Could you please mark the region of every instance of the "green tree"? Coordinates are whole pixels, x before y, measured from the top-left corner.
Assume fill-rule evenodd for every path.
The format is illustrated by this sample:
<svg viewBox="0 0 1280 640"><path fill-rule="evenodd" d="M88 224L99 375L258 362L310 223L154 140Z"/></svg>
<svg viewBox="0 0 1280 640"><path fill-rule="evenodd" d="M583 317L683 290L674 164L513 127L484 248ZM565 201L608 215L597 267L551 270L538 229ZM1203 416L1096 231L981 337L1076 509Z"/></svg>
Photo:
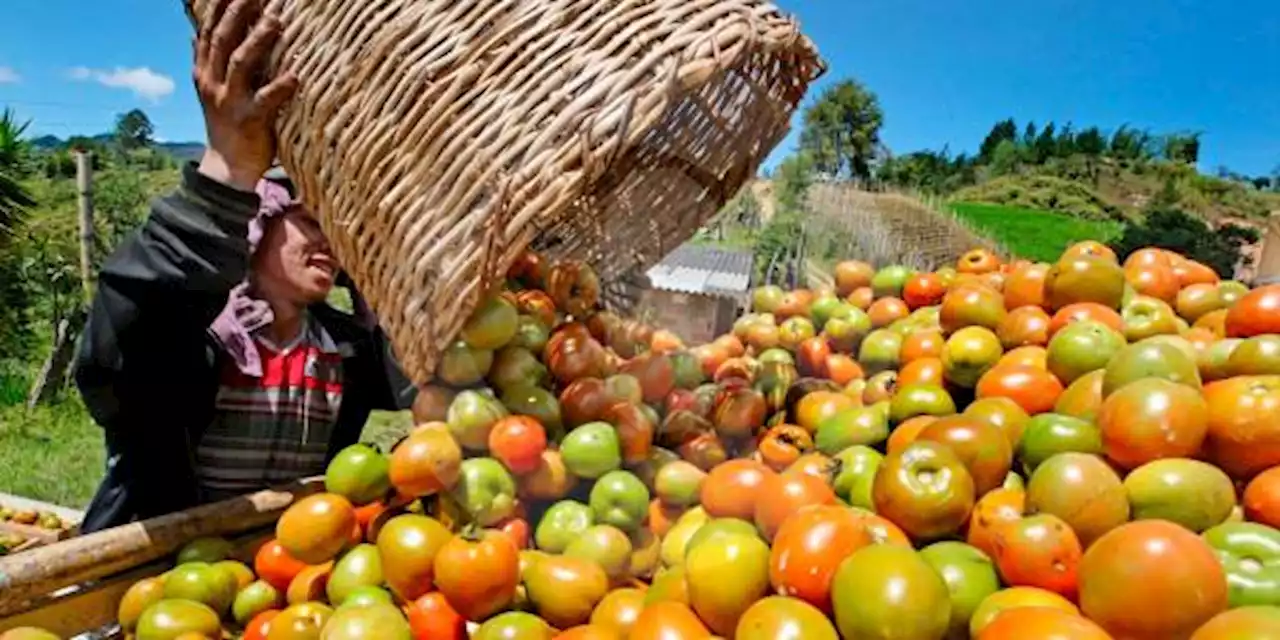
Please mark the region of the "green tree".
<svg viewBox="0 0 1280 640"><path fill-rule="evenodd" d="M1193 165L1198 162L1201 144L1199 132L1185 134L1171 134L1164 136L1162 154L1167 161Z"/></svg>
<svg viewBox="0 0 1280 640"><path fill-rule="evenodd" d="M1018 144L1011 140L1005 140L998 145L994 152L989 166L992 174L996 176L1008 175L1017 171L1021 157L1021 152Z"/></svg>
<svg viewBox="0 0 1280 640"><path fill-rule="evenodd" d="M27 174L30 155L29 142L23 137L28 123L19 124L12 111L7 109L0 114L0 359L15 357L23 354L28 346L29 333L26 312L28 305L27 289L21 271L22 261L13 246L21 235L28 208L35 206L35 201L19 180Z"/></svg>
<svg viewBox="0 0 1280 640"><path fill-rule="evenodd" d="M1244 245L1257 242L1260 234L1254 229L1227 224L1214 229L1197 217L1172 207L1163 207L1149 211L1142 222L1128 225L1119 239L1112 243L1112 248L1122 260L1142 247L1158 247L1174 251L1205 264L1214 269L1222 278L1232 278L1237 264L1245 258L1241 250Z"/></svg>
<svg viewBox="0 0 1280 640"><path fill-rule="evenodd" d="M129 150L144 148L151 145L154 134L154 127L147 115L141 109L134 109L117 116L116 122L115 135L116 140L122 149Z"/></svg>
<svg viewBox="0 0 1280 640"><path fill-rule="evenodd" d="M1098 127L1094 126L1083 130L1078 133L1075 138L1075 150L1083 155L1094 157L1099 156L1106 152L1108 148L1108 143L1106 138Z"/></svg>
<svg viewBox="0 0 1280 640"><path fill-rule="evenodd" d="M880 131L883 124L884 115L876 95L857 81L845 80L826 89L804 113L799 147L811 158L814 169L821 172L864 179L871 177L871 168L881 148Z"/></svg>
<svg viewBox="0 0 1280 640"><path fill-rule="evenodd" d="M981 144L978 156L984 162L989 162L1000 143L1006 141L1016 141L1018 136L1017 126L1014 119L1009 118L995 124Z"/></svg>

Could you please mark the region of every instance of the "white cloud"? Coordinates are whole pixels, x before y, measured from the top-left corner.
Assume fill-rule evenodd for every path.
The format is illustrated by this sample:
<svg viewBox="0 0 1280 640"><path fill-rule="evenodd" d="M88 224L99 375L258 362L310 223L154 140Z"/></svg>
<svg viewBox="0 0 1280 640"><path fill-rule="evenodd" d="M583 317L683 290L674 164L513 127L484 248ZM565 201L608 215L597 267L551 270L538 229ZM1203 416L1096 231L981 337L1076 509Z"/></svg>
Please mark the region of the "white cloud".
<svg viewBox="0 0 1280 640"><path fill-rule="evenodd" d="M12 83L16 83L20 81L21 77L12 67L4 66L0 66L0 84Z"/></svg>
<svg viewBox="0 0 1280 640"><path fill-rule="evenodd" d="M172 78L155 72L147 67L128 68L118 67L111 71L91 69L86 67L75 67L69 70L69 76L72 80L83 81L93 81L110 88L128 89L138 96L154 102L174 92L175 84Z"/></svg>

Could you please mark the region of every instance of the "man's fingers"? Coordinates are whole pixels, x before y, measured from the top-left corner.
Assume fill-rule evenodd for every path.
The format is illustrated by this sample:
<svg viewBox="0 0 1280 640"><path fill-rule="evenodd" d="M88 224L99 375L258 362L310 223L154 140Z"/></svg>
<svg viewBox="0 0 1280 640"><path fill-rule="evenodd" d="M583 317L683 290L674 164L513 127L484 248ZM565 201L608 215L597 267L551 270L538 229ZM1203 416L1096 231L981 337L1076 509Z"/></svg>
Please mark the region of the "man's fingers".
<svg viewBox="0 0 1280 640"><path fill-rule="evenodd" d="M297 77L291 73L286 73L275 79L256 93L255 98L255 103L260 113L264 115L273 115L296 93L299 83Z"/></svg>
<svg viewBox="0 0 1280 640"><path fill-rule="evenodd" d="M243 40L246 29L256 18L260 8L260 0L234 0L214 30L208 62L210 79L221 84L225 79L230 56Z"/></svg>
<svg viewBox="0 0 1280 640"><path fill-rule="evenodd" d="M221 21L231 0L216 0L202 22L197 36L195 62L197 69L208 63L211 45L214 31Z"/></svg>
<svg viewBox="0 0 1280 640"><path fill-rule="evenodd" d="M231 56L227 71L227 82L231 87L247 91L254 88L252 84L256 75L264 66L271 49L281 35L281 26L277 17L269 16L259 21L245 40Z"/></svg>

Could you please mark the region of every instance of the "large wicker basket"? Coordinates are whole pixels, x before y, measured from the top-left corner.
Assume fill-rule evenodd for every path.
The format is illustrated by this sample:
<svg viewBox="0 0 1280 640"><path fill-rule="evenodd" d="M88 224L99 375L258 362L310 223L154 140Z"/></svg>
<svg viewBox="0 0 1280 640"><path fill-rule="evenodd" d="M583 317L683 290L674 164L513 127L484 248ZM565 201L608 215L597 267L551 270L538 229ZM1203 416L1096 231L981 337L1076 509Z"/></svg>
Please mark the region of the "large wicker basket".
<svg viewBox="0 0 1280 640"><path fill-rule="evenodd" d="M554 257L586 258L604 279L652 264L687 238L739 189L787 132L791 115L823 65L812 43L771 3L754 0L266 0L266 10L281 15L286 32L274 55L272 72L290 69L302 80L301 90L279 122L280 160L300 187L305 202L318 214L339 258L386 328L406 373L420 383L432 378L438 354L453 339L483 294L535 239ZM196 25L209 21L217 0L185 0Z"/></svg>

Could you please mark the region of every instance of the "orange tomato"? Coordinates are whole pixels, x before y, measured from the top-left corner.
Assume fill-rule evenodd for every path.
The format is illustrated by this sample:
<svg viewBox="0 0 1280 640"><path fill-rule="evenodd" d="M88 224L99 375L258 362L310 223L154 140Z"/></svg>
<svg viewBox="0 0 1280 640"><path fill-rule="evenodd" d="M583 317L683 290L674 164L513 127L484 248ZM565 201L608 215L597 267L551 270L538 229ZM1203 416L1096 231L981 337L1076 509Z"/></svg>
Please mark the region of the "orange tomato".
<svg viewBox="0 0 1280 640"><path fill-rule="evenodd" d="M858 289L869 287L875 273L875 268L867 262L853 260L839 262L834 269L834 277L838 296L846 297Z"/></svg>
<svg viewBox="0 0 1280 640"><path fill-rule="evenodd" d="M1097 423L1101 430L1105 454L1111 461L1126 469L1132 469L1156 459L1190 457L1198 452L1205 439L1209 421L1209 408L1201 394L1191 387L1157 378L1145 378L1128 384L1106 397L1097 418Z"/></svg>
<svg viewBox="0 0 1280 640"><path fill-rule="evenodd" d="M1046 607L1024 607L1006 610L998 614L991 623L984 628L975 640L1112 640L1111 636L1094 623L1080 616L1054 608Z"/></svg>
<svg viewBox="0 0 1280 640"><path fill-rule="evenodd" d="M1125 269L1126 279L1138 294L1159 299L1170 304L1174 304L1180 287L1177 277L1170 266L1138 266Z"/></svg>
<svg viewBox="0 0 1280 640"><path fill-rule="evenodd" d="M777 593L805 601L830 615L832 611L831 584L836 571L843 560L859 549L874 542L862 519L851 510L842 506L824 505L798 511L784 522L773 539L770 561L770 580Z"/></svg>
<svg viewBox="0 0 1280 640"><path fill-rule="evenodd" d="M1202 263L1192 260L1183 260L1172 267L1173 271L1179 282L1180 286L1185 287L1195 284L1216 284L1220 281L1220 277L1213 269Z"/></svg>
<svg viewBox="0 0 1280 640"><path fill-rule="evenodd" d="M1123 320L1120 314L1114 310L1098 303L1084 302L1070 304L1058 310L1051 318L1047 334L1051 337L1068 324L1079 321L1092 320L1102 323L1118 332L1123 331Z"/></svg>
<svg viewBox="0 0 1280 640"><path fill-rule="evenodd" d="M994 367L1009 366L1023 366L1047 370L1047 348L1040 346L1023 346L1011 350L1001 356Z"/></svg>
<svg viewBox="0 0 1280 640"><path fill-rule="evenodd" d="M1247 485L1243 495L1243 505L1245 516L1248 520L1276 528L1280 528L1280 465L1259 474Z"/></svg>
<svg viewBox="0 0 1280 640"><path fill-rule="evenodd" d="M535 418L520 415L502 418L492 425L488 440L490 453L513 473L520 475L532 472L540 465L541 457L547 446L547 437L543 427Z"/></svg>
<svg viewBox="0 0 1280 640"><path fill-rule="evenodd" d="M1172 263L1169 257L1170 253L1163 249L1152 247L1147 247L1134 252L1124 261L1123 266L1126 270L1132 267L1159 266L1172 268Z"/></svg>
<svg viewBox="0 0 1280 640"><path fill-rule="evenodd" d="M1036 587L1057 593L1069 599L1074 599L1078 586L1078 571L1083 552L1081 544L1073 530L1061 519L1051 514L1038 514L1014 520L995 530L993 559L1004 582L1010 585Z"/></svg>
<svg viewBox="0 0 1280 640"><path fill-rule="evenodd" d="M646 525L654 535L665 536L684 511L683 508L667 505L659 498L653 498L650 502L647 514Z"/></svg>
<svg viewBox="0 0 1280 640"><path fill-rule="evenodd" d="M785 521L794 514L807 507L817 505L829 505L837 503L836 496L828 481L822 478L807 474L784 474L768 476L756 497L754 516L754 522L765 539L771 541Z"/></svg>
<svg viewBox="0 0 1280 640"><path fill-rule="evenodd" d="M956 269L958 273L986 274L998 270L1001 265L1001 259L988 249L974 249L961 256L957 262Z"/></svg>
<svg viewBox="0 0 1280 640"><path fill-rule="evenodd" d="M761 461L776 472L781 472L797 461L801 456L814 450L814 441L809 431L797 425L781 424L768 429L757 448Z"/></svg>
<svg viewBox="0 0 1280 640"><path fill-rule="evenodd" d="M1011 311L1024 307L1042 307L1046 305L1045 284L1050 265L1042 263L1035 263L1019 267L1009 274L1005 282L1003 292L1005 308Z"/></svg>
<svg viewBox="0 0 1280 640"><path fill-rule="evenodd" d="M629 640L709 640L713 637L708 629L688 605L671 601L662 601L647 605L640 614L630 632Z"/></svg>
<svg viewBox="0 0 1280 640"><path fill-rule="evenodd" d="M1173 523L1159 520L1144 520L1123 525L1105 534L1091 545L1085 554L1079 568L1079 602L1084 614L1116 637L1143 639L1185 638L1228 606L1227 577L1214 552L1201 537Z"/></svg>
<svg viewBox="0 0 1280 640"><path fill-rule="evenodd" d="M893 429L887 442L886 449L889 454L901 451L915 441L921 431L938 420L938 417L929 415L919 415L911 418L903 422Z"/></svg>
<svg viewBox="0 0 1280 640"><path fill-rule="evenodd" d="M1043 346L1048 343L1049 335L1050 317L1044 309L1038 306L1023 306L1015 309L1008 314L996 329L996 333L1005 349L1012 349L1024 346Z"/></svg>
<svg viewBox="0 0 1280 640"><path fill-rule="evenodd" d="M941 277L933 273L918 273L908 279L904 285L903 294L903 300L911 310L938 304L946 292L946 288Z"/></svg>
<svg viewBox="0 0 1280 640"><path fill-rule="evenodd" d="M358 529L354 508L346 498L332 493L322 493L305 497L287 509L277 522L276 529L277 540L291 556L308 564L318 564L331 560L348 544L353 531Z"/></svg>
<svg viewBox="0 0 1280 640"><path fill-rule="evenodd" d="M1223 339L1227 337L1225 323L1228 313L1228 309L1221 309L1209 312L1199 317L1193 324L1193 328L1207 330L1218 339Z"/></svg>
<svg viewBox="0 0 1280 640"><path fill-rule="evenodd" d="M991 287L978 284L970 284L952 288L944 298L939 311L939 323L943 332L949 334L969 326L980 326L994 331L1005 320L1006 312L1002 295Z"/></svg>
<svg viewBox="0 0 1280 640"><path fill-rule="evenodd" d="M1079 610L1072 602L1053 592L1033 587L1011 587L996 592L988 596L979 604L970 621L970 637L977 638L999 616L1010 610L1025 608L1050 608L1074 615L1079 615Z"/></svg>
<svg viewBox="0 0 1280 640"><path fill-rule="evenodd" d="M1022 489L998 488L985 494L976 504L967 525L966 541L972 546L992 557L996 556L996 532L1004 526L1020 520L1026 511L1026 494Z"/></svg>
<svg viewBox="0 0 1280 640"><path fill-rule="evenodd" d="M700 492L701 505L709 516L720 518L729 517L752 521L755 515L755 505L758 493L763 487L767 479L778 474L759 462L745 459L736 459L727 461L714 467L703 481Z"/></svg>
<svg viewBox="0 0 1280 640"><path fill-rule="evenodd" d="M434 580L439 591L459 614L469 620L478 622L507 607L514 601L519 580L519 551L507 536L500 534L487 534L477 541L458 535L445 544L436 555L433 565Z"/></svg>
<svg viewBox="0 0 1280 640"><path fill-rule="evenodd" d="M865 372L855 359L845 354L831 354L826 357L826 377L842 387L855 380L863 379Z"/></svg>
<svg viewBox="0 0 1280 640"><path fill-rule="evenodd" d="M853 305L863 311L867 311L874 300L874 292L872 288L868 286L864 286L856 289L845 298L847 302Z"/></svg>
<svg viewBox="0 0 1280 640"><path fill-rule="evenodd" d="M930 441L945 445L961 462L972 478L976 495L980 496L1002 485L1011 468L1013 453L1005 434L999 428L977 418L963 415L953 415L940 418L927 426L916 436L915 441Z"/></svg>
<svg viewBox="0 0 1280 640"><path fill-rule="evenodd" d="M905 365L898 374L896 383L899 388L914 384L926 384L943 385L943 364L940 358L933 357L915 359Z"/></svg>
<svg viewBox="0 0 1280 640"><path fill-rule="evenodd" d="M924 330L914 332L904 338L900 350L900 359L903 364L907 364L915 360L923 358L940 358L945 344L945 338L941 332L936 330Z"/></svg>
<svg viewBox="0 0 1280 640"><path fill-rule="evenodd" d="M1058 398L1063 393L1064 388L1060 381L1051 373L1042 368L1024 365L1002 365L993 368L981 377L976 388L976 398L1007 397L1015 402L1031 416L1052 411Z"/></svg>
<svg viewBox="0 0 1280 640"><path fill-rule="evenodd" d="M1096 257L1108 260L1114 263L1117 262L1117 257L1113 250L1101 243L1096 241L1089 240L1076 243L1066 249L1061 257L1062 259L1077 257Z"/></svg>
<svg viewBox="0 0 1280 640"><path fill-rule="evenodd" d="M910 314L910 310L906 303L897 297L885 297L873 301L867 311L872 323L873 327L878 328L884 327L898 320L905 318Z"/></svg>

